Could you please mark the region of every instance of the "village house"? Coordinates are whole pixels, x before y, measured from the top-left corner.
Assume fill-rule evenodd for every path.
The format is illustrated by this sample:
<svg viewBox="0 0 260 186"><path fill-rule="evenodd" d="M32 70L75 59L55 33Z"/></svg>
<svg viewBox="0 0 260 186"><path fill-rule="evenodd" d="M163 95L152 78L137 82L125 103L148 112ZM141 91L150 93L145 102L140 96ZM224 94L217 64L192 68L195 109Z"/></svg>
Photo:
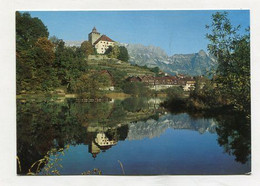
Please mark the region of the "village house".
<svg viewBox="0 0 260 186"><path fill-rule="evenodd" d="M107 36L106 35L102 35L98 32L96 28L95 27L93 28L91 33L89 33L88 38L89 41L93 46L96 50L97 53L100 54L104 54L107 49L108 49L110 45L111 46L113 47L115 45L115 41L114 41Z"/></svg>

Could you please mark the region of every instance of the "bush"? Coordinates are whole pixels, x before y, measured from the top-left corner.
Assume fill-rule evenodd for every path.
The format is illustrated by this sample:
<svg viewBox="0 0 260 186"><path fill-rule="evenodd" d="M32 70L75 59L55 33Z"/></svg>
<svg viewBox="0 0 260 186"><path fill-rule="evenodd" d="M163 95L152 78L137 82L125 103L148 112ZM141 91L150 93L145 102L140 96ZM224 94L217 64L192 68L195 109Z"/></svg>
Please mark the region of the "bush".
<svg viewBox="0 0 260 186"><path fill-rule="evenodd" d="M123 89L124 93L125 93L138 96L148 96L152 94L152 91L142 83L140 82L126 82L123 87Z"/></svg>
<svg viewBox="0 0 260 186"><path fill-rule="evenodd" d="M165 92L169 98L182 98L184 94L184 90L179 86L177 87L172 87L165 90Z"/></svg>

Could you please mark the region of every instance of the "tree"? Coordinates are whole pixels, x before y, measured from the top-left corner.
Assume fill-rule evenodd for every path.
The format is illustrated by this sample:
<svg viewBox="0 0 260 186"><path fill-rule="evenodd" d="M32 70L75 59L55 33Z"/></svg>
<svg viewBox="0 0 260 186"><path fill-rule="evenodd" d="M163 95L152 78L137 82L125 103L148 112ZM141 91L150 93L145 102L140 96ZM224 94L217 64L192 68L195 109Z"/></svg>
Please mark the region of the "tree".
<svg viewBox="0 0 260 186"><path fill-rule="evenodd" d="M155 67L151 69L152 73L153 71L158 78L160 70L159 68L160 67Z"/></svg>
<svg viewBox="0 0 260 186"><path fill-rule="evenodd" d="M247 33L241 36L238 33L240 26L234 27L231 24L227 16L228 15L226 12L222 13L217 12L217 13L212 15L212 24L205 27L212 32L206 35L210 42L208 49L211 54L215 56L218 62L218 67L216 73L217 88L234 106L237 110L246 112L250 114L250 39L249 30L248 28Z"/></svg>
<svg viewBox="0 0 260 186"><path fill-rule="evenodd" d="M48 37L49 35L47 27L46 27L40 19L36 18L32 18L29 13L21 13L17 11L16 14L16 47L18 51L19 51L33 47L35 42L41 37Z"/></svg>
<svg viewBox="0 0 260 186"><path fill-rule="evenodd" d="M126 82L123 86L123 90L125 93L137 96L148 96L152 94L152 92L148 87L143 84L145 83L139 82Z"/></svg>
<svg viewBox="0 0 260 186"><path fill-rule="evenodd" d="M108 47L105 52L104 54L107 55L111 53L113 48L112 46L108 46Z"/></svg>
<svg viewBox="0 0 260 186"><path fill-rule="evenodd" d="M85 41L81 43L81 47L80 47L82 51L86 56L87 57L90 55L94 54L94 49L92 45L89 41Z"/></svg>
<svg viewBox="0 0 260 186"><path fill-rule="evenodd" d="M105 52L105 53L109 58L113 58L118 59L120 52L120 50L118 46L116 44L115 46L111 47L113 46L109 46L108 48Z"/></svg>
<svg viewBox="0 0 260 186"><path fill-rule="evenodd" d="M113 78L113 82L114 80L115 87L122 89L125 83L125 78L127 77L127 73L125 71L121 71L116 69L111 69L110 72Z"/></svg>
<svg viewBox="0 0 260 186"><path fill-rule="evenodd" d="M172 87L165 90L166 93L169 98L172 99L170 98L177 99L182 98L184 94L184 90L179 86L177 87Z"/></svg>
<svg viewBox="0 0 260 186"><path fill-rule="evenodd" d="M36 86L38 90L40 88L35 85L36 82L34 78L35 78L35 74L37 69L36 64L36 60L38 56L36 44L39 40L39 38L47 38L49 34L47 28L40 19L36 18L32 18L29 13L24 13L16 12L16 61L17 83L17 91L18 93L23 90L28 91L35 91Z"/></svg>
<svg viewBox="0 0 260 186"><path fill-rule="evenodd" d="M128 62L129 58L128 52L126 48L127 47L121 46L119 48L119 52L118 59L124 61Z"/></svg>
<svg viewBox="0 0 260 186"><path fill-rule="evenodd" d="M58 84L56 74L53 65L55 57L54 50L54 45L48 39L44 37L40 37L35 44L35 73L33 74L33 78L35 82L34 85L37 86L33 88L41 90L47 91L45 90L50 90L58 86Z"/></svg>
<svg viewBox="0 0 260 186"><path fill-rule="evenodd" d="M54 45L48 39L44 37L40 37L35 44L36 58L36 67L51 66L53 64L55 56L53 49Z"/></svg>
<svg viewBox="0 0 260 186"><path fill-rule="evenodd" d="M129 55L127 50L126 47L122 46L118 46L116 45L114 46L109 46L106 50L104 54L111 58L115 58L120 60L125 61L127 62L129 59Z"/></svg>
<svg viewBox="0 0 260 186"><path fill-rule="evenodd" d="M103 96L103 92L102 89L108 86L109 86L109 80L106 75L95 71L92 72L83 74L82 74L75 84L73 85L73 89L75 92L80 94L80 96L88 98L99 98Z"/></svg>

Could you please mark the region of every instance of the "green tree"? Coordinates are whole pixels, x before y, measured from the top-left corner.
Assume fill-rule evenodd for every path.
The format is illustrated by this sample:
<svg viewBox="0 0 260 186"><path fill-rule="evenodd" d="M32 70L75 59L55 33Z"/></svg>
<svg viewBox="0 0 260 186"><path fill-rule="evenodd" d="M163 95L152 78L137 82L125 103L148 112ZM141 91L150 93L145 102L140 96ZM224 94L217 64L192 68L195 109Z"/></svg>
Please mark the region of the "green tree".
<svg viewBox="0 0 260 186"><path fill-rule="evenodd" d="M81 43L81 47L80 47L82 51L86 56L87 57L90 55L94 54L94 49L92 45L89 41L85 41Z"/></svg>
<svg viewBox="0 0 260 186"><path fill-rule="evenodd" d="M109 46L105 53L109 58L114 58L118 59L120 52L120 50L118 46L116 44L115 46L111 47L113 46Z"/></svg>
<svg viewBox="0 0 260 186"><path fill-rule="evenodd" d="M82 74L75 84L73 85L73 89L76 93L80 94L80 96L88 98L98 98L103 97L103 92L105 92L101 89L103 89L110 85L110 83L108 78L106 75L99 72L93 71L93 72Z"/></svg>
<svg viewBox="0 0 260 186"><path fill-rule="evenodd" d="M17 93L23 90L27 91L31 91L40 90L41 86L37 81L37 74L36 76L37 66L42 62L42 58L46 58L36 51L40 48L35 45L39 42L39 38L47 38L49 34L47 28L40 19L36 18L32 18L29 13L24 13L16 12L16 61L17 89ZM41 59L38 60L39 56Z"/></svg>
<svg viewBox="0 0 260 186"><path fill-rule="evenodd" d="M182 98L184 94L184 90L179 86L177 87L172 87L165 90L165 91L167 95L170 99L172 98L177 99Z"/></svg>
<svg viewBox="0 0 260 186"><path fill-rule="evenodd" d="M113 48L112 46L108 46L108 47L105 52L104 54L107 55L111 53Z"/></svg>
<svg viewBox="0 0 260 186"><path fill-rule="evenodd" d="M231 24L227 16L228 15L226 12L222 13L217 12L217 13L212 15L212 24L205 27L210 30L210 33L206 35L210 42L208 46L209 52L215 56L218 62L218 67L216 72L217 78L218 91L228 99L233 104L236 109L242 111L250 113L250 41L249 28L246 34L241 36L238 33L240 26L234 27Z"/></svg>
<svg viewBox="0 0 260 186"><path fill-rule="evenodd" d="M125 71L121 71L116 69L111 69L110 72L113 78L115 86L116 87L120 89L123 89L124 83L125 85L125 80L127 76L127 73Z"/></svg>
<svg viewBox="0 0 260 186"><path fill-rule="evenodd" d="M48 37L49 35L47 27L46 27L40 19L36 18L32 18L29 13L21 13L17 11L16 14L16 47L17 51L26 50L24 49L32 48L37 40L41 37Z"/></svg>
<svg viewBox="0 0 260 186"><path fill-rule="evenodd" d="M159 67L155 67L150 70L155 73L156 76L159 76L159 71L160 71Z"/></svg>
<svg viewBox="0 0 260 186"><path fill-rule="evenodd" d="M152 91L141 82L126 82L123 86L123 90L125 93L137 96L148 96L152 94Z"/></svg>
<svg viewBox="0 0 260 186"><path fill-rule="evenodd" d="M119 48L119 52L118 59L124 61L128 62L129 58L128 52L126 48L127 47L121 46Z"/></svg>

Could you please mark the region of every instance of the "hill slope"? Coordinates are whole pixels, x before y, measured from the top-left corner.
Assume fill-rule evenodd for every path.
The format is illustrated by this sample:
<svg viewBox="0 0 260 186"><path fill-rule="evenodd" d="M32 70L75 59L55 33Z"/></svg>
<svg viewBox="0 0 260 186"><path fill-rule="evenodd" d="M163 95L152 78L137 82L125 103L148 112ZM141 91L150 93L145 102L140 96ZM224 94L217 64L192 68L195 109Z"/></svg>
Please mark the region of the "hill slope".
<svg viewBox="0 0 260 186"><path fill-rule="evenodd" d="M146 68L139 66L134 65L127 62L121 61L117 59L114 59L108 58L105 56L101 56L101 58L103 59L98 59L100 56L91 55L93 56L89 56L87 63L90 69L94 69L103 70L113 71L115 70L119 72L122 72L126 77L131 76L143 76L147 75L150 76L154 76L155 74L147 68ZM97 59L92 59L95 58L97 57Z"/></svg>

